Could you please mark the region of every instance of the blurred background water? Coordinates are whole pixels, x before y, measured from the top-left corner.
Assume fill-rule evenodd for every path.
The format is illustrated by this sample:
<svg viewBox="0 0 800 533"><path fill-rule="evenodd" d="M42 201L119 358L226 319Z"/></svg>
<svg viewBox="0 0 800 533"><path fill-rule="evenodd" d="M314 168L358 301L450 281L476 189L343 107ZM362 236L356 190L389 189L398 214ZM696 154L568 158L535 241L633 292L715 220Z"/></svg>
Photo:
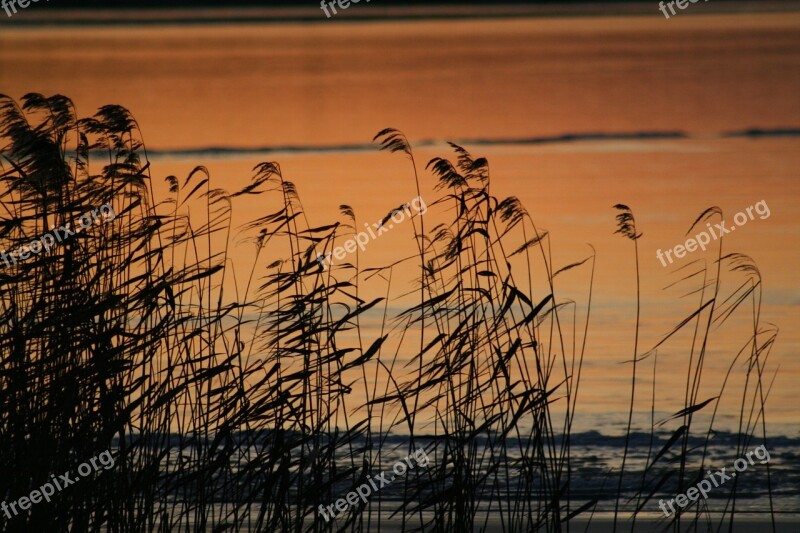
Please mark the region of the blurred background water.
<svg viewBox="0 0 800 533"><path fill-rule="evenodd" d="M384 127L396 127L409 135L420 168L430 157L450 154L446 141L455 141L490 162L494 195L519 197L538 225L550 231L556 268L584 258L593 244L598 256L594 300L576 420L573 451L587 496L602 492L609 467L618 465L629 400L629 370L635 317L635 274L631 243L615 234L613 204L625 203L633 209L642 238L639 242L642 284L641 352L658 343L697 303L681 290L663 289L683 275L675 269L703 255L699 252L665 269L655 255L684 241L690 225L705 208L718 205L730 221L736 212L764 200L770 208L770 218L752 220L724 240L725 251L748 253L758 264L763 282L762 319L781 328L765 374L772 384L766 409L778 511L797 511L800 438L797 397L800 291L797 284L800 183L800 13L778 14L706 14L665 21L661 16L523 17L343 23L281 23L106 25L3 26L0 32L0 92L19 98L27 91L71 96L83 116L110 102L125 105L136 115L151 158L156 196L164 192L166 175L186 176L198 163L208 167L217 187L232 189L245 185L256 162L275 159L297 187L312 226L336 221L340 204L351 204L362 221L377 221L391 209L417 195L407 160L378 152L369 142ZM659 348L658 421L682 408L689 338L680 338ZM713 397L734 355L748 341L747 319L730 322L714 333L699 397ZM381 265L414 251L410 229L396 229L371 242L360 260L367 266ZM723 403L714 428L721 430L711 453L716 469L731 462L739 406L734 396ZM585 315L587 275L576 273L561 289L561 296L577 298L578 316ZM644 376L642 402L634 427L641 432L649 430L649 376ZM759 481L741 509L763 509L764 475L752 476ZM238 224L263 214L263 206L254 201L234 213ZM640 467L649 442L634 440L633 469ZM236 251L243 265L254 254L252 244L243 239ZM423 171L423 198L435 198L433 178ZM398 285L405 290L413 272L398 273Z"/></svg>

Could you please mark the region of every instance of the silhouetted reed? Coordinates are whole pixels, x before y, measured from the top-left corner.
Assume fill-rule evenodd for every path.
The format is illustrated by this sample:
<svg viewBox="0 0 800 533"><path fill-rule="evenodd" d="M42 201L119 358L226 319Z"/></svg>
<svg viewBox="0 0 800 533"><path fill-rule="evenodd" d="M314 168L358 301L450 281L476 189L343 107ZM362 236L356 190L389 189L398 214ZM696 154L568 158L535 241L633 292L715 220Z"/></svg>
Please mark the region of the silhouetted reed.
<svg viewBox="0 0 800 533"><path fill-rule="evenodd" d="M113 449L117 466L10 520L7 529L51 531L377 531L390 520L401 521L403 529L447 532L485 529L491 518L508 531L561 530L575 517L594 513L602 498L581 490L570 443L589 331L595 255L563 267L554 266L549 239L516 198L498 199L490 194L489 162L454 144L455 161L436 157L427 164L442 196L427 204L451 214L451 221L426 229L423 216L412 220L417 248L412 256L383 268L361 269L358 258L325 271L316 259L357 226L353 208L341 206L343 221L313 228L308 222L297 191L275 162L259 164L248 186L232 192L214 188L208 170L199 166L185 178L167 177L170 198L155 200L149 165L134 117L120 106L105 106L93 118L79 118L70 99L28 94L21 103L0 95L2 249L14 249L89 210L110 202L118 217L23 263L0 270L0 497L11 500L105 449ZM759 429L765 439L763 371L776 332L760 328L760 275L746 256L721 253L711 272L703 267L680 282L697 284L698 309L660 342L689 326L694 328L684 408L665 424L681 424L643 471L626 474L624 457L619 471L614 512L635 517L675 475L680 490L703 473L687 461L707 450L688 447L690 434L713 439L712 423L697 428L692 416L701 409L717 409L727 381L710 401L697 396L711 326L751 302L754 328L752 340L731 363L746 362L747 386L741 393L740 452ZM420 447L426 448L431 463L328 524L316 512L381 471L381 465ZM233 205L243 196L261 195L264 213L242 229L254 245L246 280L237 279L230 249L241 228L231 225ZM417 268L416 302L390 317L392 270L402 262ZM563 277L582 270L589 276L585 317L578 317L579 303L558 296ZM408 155L419 195L421 184L412 148L402 133L388 128L375 136L380 148ZM386 297L363 301L360 285L365 276L385 280ZM635 405L636 369L655 352L638 353L638 308L628 438ZM744 279L725 299L720 286L723 269ZM733 520L737 491L734 483L724 518ZM377 316L379 327L366 328L363 319ZM698 505L692 521L707 519Z"/></svg>

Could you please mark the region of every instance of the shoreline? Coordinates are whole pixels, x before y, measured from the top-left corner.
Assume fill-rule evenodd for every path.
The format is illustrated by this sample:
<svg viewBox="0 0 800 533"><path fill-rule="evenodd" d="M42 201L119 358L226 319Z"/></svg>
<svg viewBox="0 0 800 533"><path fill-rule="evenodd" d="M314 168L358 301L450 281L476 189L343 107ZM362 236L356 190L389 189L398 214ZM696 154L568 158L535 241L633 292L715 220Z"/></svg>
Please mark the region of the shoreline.
<svg viewBox="0 0 800 533"><path fill-rule="evenodd" d="M174 8L122 9L62 9L52 8L21 11L11 18L0 18L0 25L21 27L109 25L189 25L212 24L274 24L297 23L316 24L335 21L351 23L385 21L445 20L568 17L660 16L656 3L648 2L629 3L550 5L521 5L507 4L476 6L388 6L374 5L340 11L338 15L328 20L318 7L278 7L270 8L254 7L178 9ZM743 1L739 2L706 4L703 9L682 13L683 17L726 14L759 13L783 13L800 12L800 4L776 1L761 2Z"/></svg>

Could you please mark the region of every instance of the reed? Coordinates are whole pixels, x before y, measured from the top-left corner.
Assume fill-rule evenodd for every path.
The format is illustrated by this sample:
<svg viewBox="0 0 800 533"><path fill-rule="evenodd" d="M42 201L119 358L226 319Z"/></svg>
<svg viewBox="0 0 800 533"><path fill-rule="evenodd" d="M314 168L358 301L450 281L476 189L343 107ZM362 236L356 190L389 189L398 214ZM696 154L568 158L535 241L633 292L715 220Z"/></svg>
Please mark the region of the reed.
<svg viewBox="0 0 800 533"><path fill-rule="evenodd" d="M93 208L111 202L118 218L0 273L0 498L10 501L106 449L113 449L117 466L6 522L8 530L77 531L379 531L398 521L404 530L449 531L489 530L490 520L499 520L506 531L563 530L578 516L590 516L604 505L603 497L582 490L572 447L572 431L589 335L595 255L565 266L554 266L549 233L538 227L518 199L492 196L488 162L453 144L454 160L436 157L427 164L440 196L427 204L450 218L432 227L423 217L412 220L416 250L396 264L362 269L358 258L326 270L315 260L358 226L351 207L341 206L342 220L321 226L309 225L296 187L273 161L257 165L247 186L232 192L213 187L208 170L199 166L185 178L167 177L169 197L156 200L146 153L135 119L122 106L104 106L92 118L79 118L68 97L27 94L20 103L0 94L1 249L14 249ZM683 278L679 283L697 283L698 308L644 355L635 339L626 457L636 403L636 369L683 328L695 328L688 367L685 406L663 425L681 424L663 444L652 422L649 448L662 443L643 471L626 473L624 457L613 496L615 515L634 517L676 477L678 490L701 474L714 422L698 428L695 414L720 407L727 376L717 397L705 401L698 392L712 327L751 304L753 339L731 363L729 375L745 363L747 380L740 398L740 452L758 435L766 440L764 370L776 331L761 328L760 275L746 256L720 253L718 262ZM317 514L318 506L331 504L384 468L387 462L424 446L431 462L328 523ZM401 132L388 128L375 137L379 148L408 156L419 195L421 178L410 143ZM389 303L406 294L392 285L393 270L402 264L415 268L414 302L395 313ZM264 214L240 228L231 223L235 203L259 195ZM585 277L586 303L559 296L578 273ZM233 245L244 234L255 258L247 265L234 258ZM382 280L385 296L364 300L365 279ZM725 272L742 278L739 287L725 297L720 281ZM734 521L737 489L734 483L723 519ZM695 435L703 436L706 447L688 446ZM699 506L691 518L696 524L707 517ZM655 411L655 366L651 413Z"/></svg>

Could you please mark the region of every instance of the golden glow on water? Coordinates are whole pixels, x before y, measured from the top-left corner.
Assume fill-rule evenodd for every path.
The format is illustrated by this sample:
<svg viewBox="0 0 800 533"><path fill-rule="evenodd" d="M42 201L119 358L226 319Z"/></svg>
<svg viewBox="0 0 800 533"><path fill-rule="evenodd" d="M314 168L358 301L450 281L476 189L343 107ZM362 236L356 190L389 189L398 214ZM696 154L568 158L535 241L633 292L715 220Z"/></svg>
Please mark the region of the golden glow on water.
<svg viewBox="0 0 800 533"><path fill-rule="evenodd" d="M800 127L800 15L685 16L666 23L657 17L625 17L303 25L299 24L177 27L4 29L0 36L0 92L19 98L28 91L70 95L84 116L106 103L120 103L134 111L149 149L231 147L364 145L384 126L400 128L413 140L510 139L593 132L683 131L690 139L609 141L575 143L466 145L475 155L489 158L495 196L518 195L538 225L550 231L555 264L562 266L588 256L590 242L598 251L593 317L581 394L581 408L599 413L626 407L629 369L618 362L631 358L635 294L632 245L615 234L613 203L631 205L644 236L640 242L643 307L642 348L648 348L681 319L694 303L662 288L676 279L656 261L655 251L682 243L693 219L708 206L720 205L729 221L737 211L764 199L772 210L770 219L752 221L725 240L726 249L745 252L757 261L764 280L763 319L782 328L769 362L772 369L781 368L770 395L769 421L796 424L797 348L800 344L798 220L800 145L796 137L760 139L722 138L726 132L751 128ZM371 223L416 194L408 162L396 154L358 152L286 153L234 158L154 158L152 170L158 197L165 194L163 178L172 173L182 178L198 163L209 167L216 187L233 189L246 185L253 164L266 158L280 161L285 177L296 184L312 226L337 220L339 204L353 205L360 220ZM409 229L400 228L372 242L360 260L372 267L414 252ZM714 384L747 337L731 322L708 358L706 376ZM673 406L681 406L685 374L666 370L657 388ZM687 343L664 346L658 358L662 369L684 368L688 357ZM584 300L586 276L576 272L564 278L564 295ZM253 199L236 210L234 225L264 214L264 204ZM433 155L450 155L446 144L416 152L420 168ZM253 247L243 244L236 248L236 266L248 265ZM422 171L426 201L435 198L431 175ZM699 396L714 396L711 387Z"/></svg>

